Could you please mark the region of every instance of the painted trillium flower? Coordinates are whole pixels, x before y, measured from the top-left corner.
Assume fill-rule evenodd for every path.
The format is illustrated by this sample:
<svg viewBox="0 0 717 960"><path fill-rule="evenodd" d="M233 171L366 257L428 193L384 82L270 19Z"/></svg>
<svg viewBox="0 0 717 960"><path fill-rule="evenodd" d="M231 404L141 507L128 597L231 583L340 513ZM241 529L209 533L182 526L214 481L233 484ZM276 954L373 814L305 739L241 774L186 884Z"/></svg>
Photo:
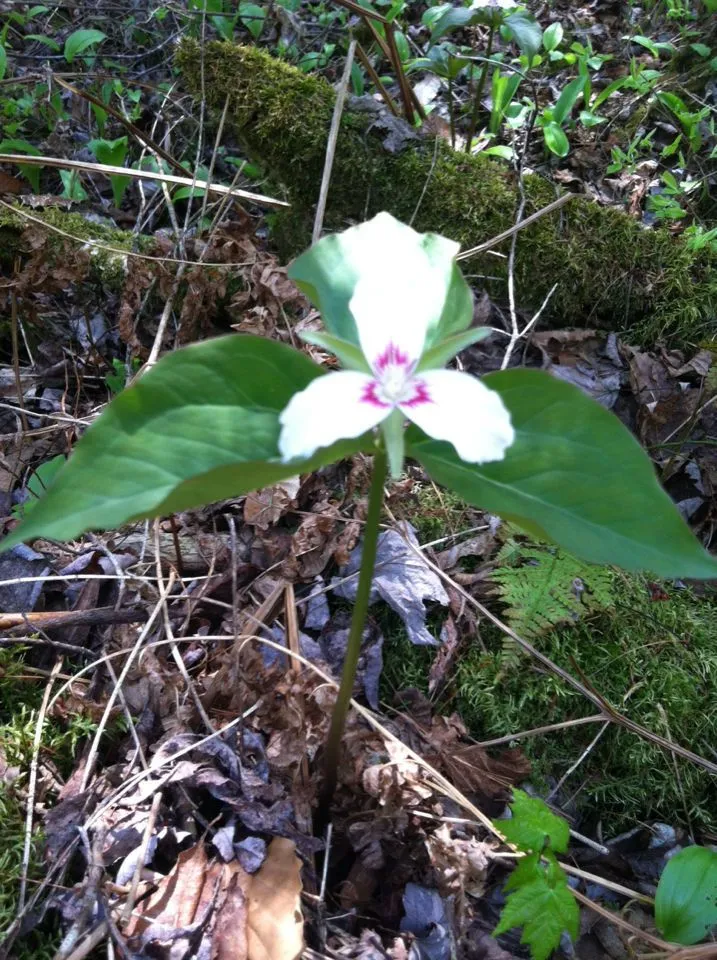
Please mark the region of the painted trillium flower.
<svg viewBox="0 0 717 960"><path fill-rule="evenodd" d="M308 335L304 338L335 353L349 369L317 377L302 391L294 395L280 416L279 450L284 461L309 457L318 449L345 438L354 438L379 425L383 431L394 475L400 471L403 459L403 432L408 419L433 438L450 442L462 460L477 464L501 459L515 438L510 416L499 395L469 374L440 368L461 349L485 335L485 331L465 330L472 312L470 294L453 261L460 245L433 235L420 235L385 213L339 236L353 273L345 323L353 325L351 340L329 335ZM468 320L456 325L449 316L453 306L465 315L468 304ZM451 303L452 284L461 284L455 305Z"/></svg>

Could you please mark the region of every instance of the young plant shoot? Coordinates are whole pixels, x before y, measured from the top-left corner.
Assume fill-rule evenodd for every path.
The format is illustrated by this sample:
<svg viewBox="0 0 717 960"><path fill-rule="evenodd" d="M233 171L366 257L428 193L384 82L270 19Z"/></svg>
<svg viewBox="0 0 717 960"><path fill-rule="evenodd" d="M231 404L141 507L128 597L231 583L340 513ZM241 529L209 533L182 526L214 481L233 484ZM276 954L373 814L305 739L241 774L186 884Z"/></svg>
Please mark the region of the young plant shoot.
<svg viewBox="0 0 717 960"><path fill-rule="evenodd" d="M697 541L658 482L650 460L616 417L574 387L541 371L515 368L480 379L443 368L460 350L482 338L487 330L472 328L472 295L456 264L457 244L440 236L418 233L384 212L368 222L322 239L292 264L289 274L321 312L326 333L305 334L303 339L335 354L345 370L328 373L301 353L276 341L239 334L195 344L170 354L113 399L38 502L3 543L3 548L41 536L69 540L90 529L109 528L241 495L360 452L374 454L374 469L356 603L342 678L326 752L326 797L333 789L344 722L350 700L368 606L387 468L398 477L406 455L420 462L430 477L472 504L507 517L529 533L554 542L583 560L648 570L665 577L715 578L717 563Z"/></svg>

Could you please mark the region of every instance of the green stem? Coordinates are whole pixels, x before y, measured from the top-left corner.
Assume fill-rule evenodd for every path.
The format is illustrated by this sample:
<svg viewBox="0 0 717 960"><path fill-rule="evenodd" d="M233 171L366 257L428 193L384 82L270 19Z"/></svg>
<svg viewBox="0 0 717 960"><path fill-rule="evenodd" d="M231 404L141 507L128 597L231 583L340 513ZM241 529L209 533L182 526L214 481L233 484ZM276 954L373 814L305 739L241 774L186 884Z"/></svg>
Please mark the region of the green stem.
<svg viewBox="0 0 717 960"><path fill-rule="evenodd" d="M367 518L365 526L357 592L339 691L333 712L330 730L326 745L324 758L325 780L322 791L322 809L326 812L335 792L340 751L346 717L352 696L354 683L368 611L370 594L377 551L380 518L383 504L384 486L387 475L387 457L383 448L379 448L375 455Z"/></svg>
<svg viewBox="0 0 717 960"><path fill-rule="evenodd" d="M492 51L495 28L492 24L489 29L489 33L486 48L485 61L476 89L473 106L465 149L465 153L470 153L472 141L475 135L480 108L482 95L485 87Z"/></svg>

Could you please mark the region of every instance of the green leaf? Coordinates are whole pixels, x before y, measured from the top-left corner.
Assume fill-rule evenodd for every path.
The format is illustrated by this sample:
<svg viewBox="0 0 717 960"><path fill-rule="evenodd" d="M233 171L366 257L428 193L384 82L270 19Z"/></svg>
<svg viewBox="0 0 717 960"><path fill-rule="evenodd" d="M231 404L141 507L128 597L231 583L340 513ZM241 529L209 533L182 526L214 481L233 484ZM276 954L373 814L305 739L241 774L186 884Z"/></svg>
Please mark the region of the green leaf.
<svg viewBox="0 0 717 960"><path fill-rule="evenodd" d="M435 24L431 37L431 42L434 43L446 34L454 30L462 28L477 22L474 18L474 11L470 9L462 7L451 7L439 18Z"/></svg>
<svg viewBox="0 0 717 960"><path fill-rule="evenodd" d="M490 328L484 327L477 327L449 337L426 351L423 355L417 369L418 371L422 370L440 368L444 366L460 352L470 346L488 337L491 332Z"/></svg>
<svg viewBox="0 0 717 960"><path fill-rule="evenodd" d="M319 310L326 330L341 340L360 346L354 319L349 309L349 304L360 276L358 264L367 263L366 270L375 271L375 264L367 251L366 234L363 230L366 224L322 238L289 266L288 274ZM444 339L469 327L473 313L472 294L453 258L453 245L443 237L430 233L420 234L401 223L400 243L408 251L422 250L430 263L445 275L446 297L441 315L435 319L427 334L426 346L430 347ZM380 243L378 233L374 231L370 237Z"/></svg>
<svg viewBox="0 0 717 960"><path fill-rule="evenodd" d="M371 374L371 369L360 349L353 344L326 333L307 331L299 334L300 338L307 343L315 345L330 352L339 359L345 368Z"/></svg>
<svg viewBox="0 0 717 960"><path fill-rule="evenodd" d="M124 136L114 140L98 139L91 140L87 146L94 154L99 163L114 166L123 166L126 158L128 147L128 137ZM132 178L118 174L108 174L113 192L113 199L116 207L121 207L123 196Z"/></svg>
<svg viewBox="0 0 717 960"><path fill-rule="evenodd" d="M542 44L545 50L549 52L555 51L562 41L564 33L562 26L559 22L553 22L543 33L542 40Z"/></svg>
<svg viewBox="0 0 717 960"><path fill-rule="evenodd" d="M552 540L586 561L615 564L631 570L645 569L664 577L717 578L717 562L701 547L658 482L652 464L635 439L614 415L574 387L538 370L512 370L489 375L483 382L499 393L510 412L517 437L503 460L479 465L461 462L451 444L431 439L415 427L409 428L407 454L420 461L435 481L455 491L468 502L511 519L538 538ZM480 423L466 414L466 429L480 429Z"/></svg>
<svg viewBox="0 0 717 960"><path fill-rule="evenodd" d="M514 788L511 805L512 819L493 821L495 826L507 839L521 850L541 854L546 846L555 852L562 853L566 851L569 843L569 827L567 821L555 815L542 800L530 796L522 790Z"/></svg>
<svg viewBox="0 0 717 960"><path fill-rule="evenodd" d="M3 549L40 535L67 541L90 529L116 527L133 520L167 514L255 490L294 475L311 471L371 445L365 438L340 442L301 462L281 463L278 450L279 415L293 395L322 373L321 368L293 348L256 336L233 335L198 343L164 357L152 370L118 395L85 434L70 459L30 517L2 542Z"/></svg>
<svg viewBox="0 0 717 960"><path fill-rule="evenodd" d="M666 939L684 945L691 945L703 940L717 923L717 852L703 847L691 846L674 855L668 862L660 878L655 898L655 916L657 925Z"/></svg>
<svg viewBox="0 0 717 960"><path fill-rule="evenodd" d="M567 885L567 877L553 856L548 854L546 866L539 862L539 855L535 854L521 860L506 885L506 889L512 890L502 911L499 923L493 932L494 937L517 926L523 926L521 942L529 946L533 960L546 960L559 943L563 932L567 931L574 941L579 937L579 908Z"/></svg>
<svg viewBox="0 0 717 960"><path fill-rule="evenodd" d="M579 76L566 85L552 110L552 115L554 122L560 125L567 119L578 99L582 94L585 86L586 76Z"/></svg>
<svg viewBox="0 0 717 960"><path fill-rule="evenodd" d="M34 40L41 43L57 54L61 48L59 43L52 38L39 34L27 34L24 38L25 41Z"/></svg>
<svg viewBox="0 0 717 960"><path fill-rule="evenodd" d="M532 59L538 52L541 46L543 36L541 27L534 17L524 12L518 12L506 16L504 22L510 29L516 43L522 52Z"/></svg>
<svg viewBox="0 0 717 960"><path fill-rule="evenodd" d="M4 45L0 43L0 81L4 78L6 73L7 67L7 54Z"/></svg>
<svg viewBox="0 0 717 960"><path fill-rule="evenodd" d="M59 172L63 185L63 189L62 196L74 202L81 202L87 199L87 193L83 187L77 170L60 170Z"/></svg>
<svg viewBox="0 0 717 960"><path fill-rule="evenodd" d="M701 57L709 57L712 52L711 48L707 45L702 43L690 43L690 48Z"/></svg>
<svg viewBox="0 0 717 960"><path fill-rule="evenodd" d="M26 154L34 156L41 156L41 151L25 140L9 139L0 141L0 153L7 153ZM33 165L18 163L18 168L23 175L30 183L35 193L39 193L40 189L40 172L41 168Z"/></svg>
<svg viewBox="0 0 717 960"><path fill-rule="evenodd" d="M560 157L565 157L569 151L569 142L565 133L560 125L554 122L550 122L543 127L543 134L545 143L550 152Z"/></svg>
<svg viewBox="0 0 717 960"><path fill-rule="evenodd" d="M106 38L106 34L100 30L92 29L82 29L74 32L67 37L64 48L64 56L68 63L72 63L76 57L86 51L92 46L101 42Z"/></svg>
<svg viewBox="0 0 717 960"><path fill-rule="evenodd" d="M266 17L266 8L253 3L241 3L239 7L239 15L243 24L249 31L254 39L258 39L262 32Z"/></svg>

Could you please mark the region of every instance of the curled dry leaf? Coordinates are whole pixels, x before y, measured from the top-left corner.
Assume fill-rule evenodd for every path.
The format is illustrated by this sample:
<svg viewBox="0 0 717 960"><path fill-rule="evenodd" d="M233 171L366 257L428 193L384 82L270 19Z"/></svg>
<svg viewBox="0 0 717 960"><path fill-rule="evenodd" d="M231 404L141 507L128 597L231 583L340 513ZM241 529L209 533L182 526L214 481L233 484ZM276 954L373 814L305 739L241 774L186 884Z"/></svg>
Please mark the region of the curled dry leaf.
<svg viewBox="0 0 717 960"><path fill-rule="evenodd" d="M181 960L199 956L219 960L296 960L303 947L303 920L300 909L300 864L293 842L276 837L271 843L265 862L254 876L250 876L236 860L226 863L208 860L205 846L200 844L180 854L175 865L150 896L136 907L124 932L134 956Z"/></svg>
<svg viewBox="0 0 717 960"><path fill-rule="evenodd" d="M293 477L247 496L244 505L244 518L245 522L261 530L266 530L295 506L300 484L300 477Z"/></svg>
<svg viewBox="0 0 717 960"><path fill-rule="evenodd" d="M265 863L252 878L248 898L248 960L296 960L303 948L303 920L300 903L300 897L302 886L300 877L301 863L296 854L294 842L276 836L270 843Z"/></svg>
<svg viewBox="0 0 717 960"><path fill-rule="evenodd" d="M465 894L475 897L481 897L484 893L487 870L493 850L492 845L473 839L452 838L448 824L444 823L425 841L431 862L436 871L440 890L444 896L457 895L461 900Z"/></svg>

